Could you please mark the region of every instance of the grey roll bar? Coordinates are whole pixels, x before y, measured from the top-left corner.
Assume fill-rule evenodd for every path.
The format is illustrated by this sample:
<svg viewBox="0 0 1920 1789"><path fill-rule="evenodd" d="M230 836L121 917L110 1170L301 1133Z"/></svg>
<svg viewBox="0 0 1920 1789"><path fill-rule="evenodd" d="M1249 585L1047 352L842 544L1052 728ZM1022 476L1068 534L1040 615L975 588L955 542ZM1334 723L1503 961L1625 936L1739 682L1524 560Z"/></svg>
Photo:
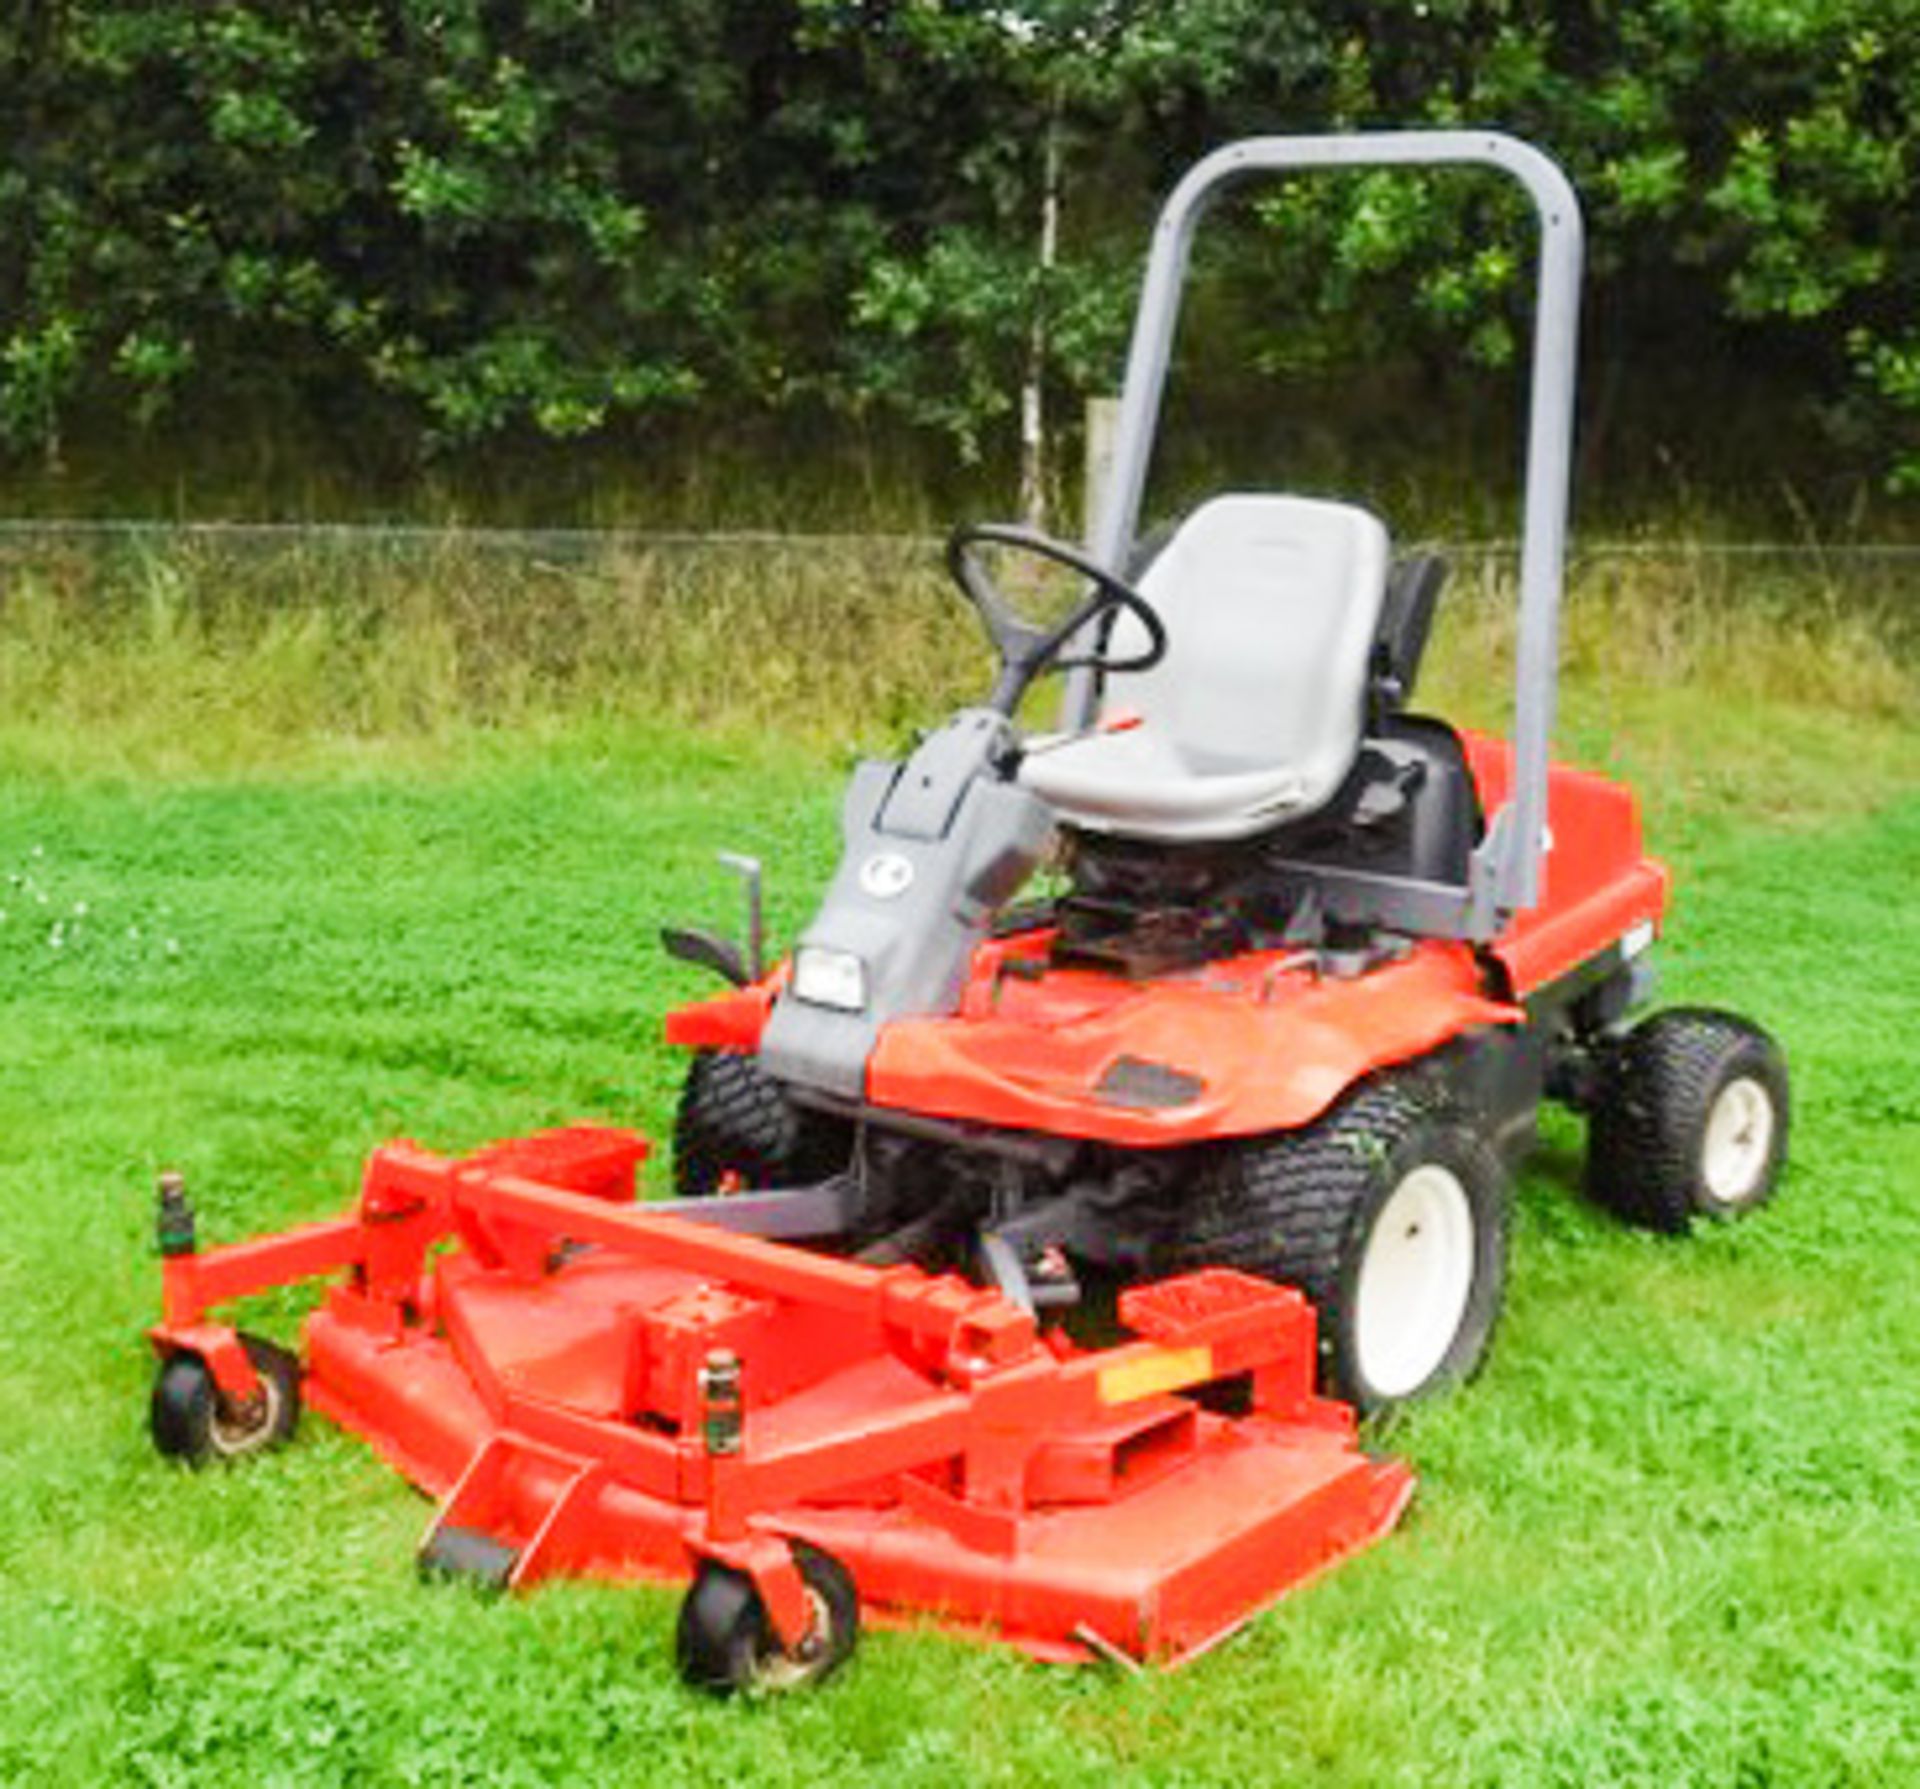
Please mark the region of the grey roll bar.
<svg viewBox="0 0 1920 1789"><path fill-rule="evenodd" d="M1583 237L1579 199L1562 169L1547 155L1514 137L1492 131L1440 130L1247 138L1210 153L1184 176L1165 204L1157 222L1129 354L1110 475L1093 536L1093 558L1116 573L1125 567L1135 537L1195 226L1207 206L1224 188L1255 174L1307 170L1476 165L1502 170L1527 189L1539 220L1539 246L1523 510L1512 795L1475 851L1463 933L1490 938L1509 915L1536 902L1546 835L1548 757L1557 672L1558 626L1566 544ZM1091 723L1097 693L1091 675L1075 672L1067 682L1061 722L1071 730Z"/></svg>

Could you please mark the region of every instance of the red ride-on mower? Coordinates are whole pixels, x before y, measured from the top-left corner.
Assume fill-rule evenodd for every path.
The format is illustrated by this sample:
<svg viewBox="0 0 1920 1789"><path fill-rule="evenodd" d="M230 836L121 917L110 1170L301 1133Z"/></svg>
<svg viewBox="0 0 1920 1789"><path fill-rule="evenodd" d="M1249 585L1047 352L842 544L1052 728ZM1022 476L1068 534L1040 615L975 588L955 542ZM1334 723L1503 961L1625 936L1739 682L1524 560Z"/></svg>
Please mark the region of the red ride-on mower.
<svg viewBox="0 0 1920 1789"><path fill-rule="evenodd" d="M1571 421L1580 231L1575 196L1550 160L1500 135L1445 133L1245 141L1201 162L1171 197L1157 232L1129 365L1111 492L1091 555L1016 528L962 529L948 560L1001 654L996 687L897 762L861 765L844 800L844 856L819 912L785 962L762 966L755 866L750 945L676 929L668 946L735 985L668 1018L668 1037L695 1050L676 1127L674 1201L632 1203L642 1138L583 1126L448 1160L403 1143L377 1151L349 1216L204 1253L177 1181L161 1190L167 1293L152 1425L162 1451L195 1460L253 1452L290 1433L303 1394L442 1500L420 1549L423 1567L512 1587L561 1571L693 1576L678 1632L682 1671L709 1688L775 1688L823 1676L849 1650L862 1612L920 1611L1052 1657L1183 1658L1393 1525L1412 1487L1408 1470L1359 1449L1352 1414L1422 1396L1471 1372L1488 1346L1503 1288L1508 1178L1549 1095L1589 1114L1591 1191L1623 1216L1667 1231L1747 1211L1770 1193L1786 1146L1787 1092L1779 1051L1746 1021L1693 1009L1635 1023L1667 894L1625 789L1548 761ZM1444 569L1426 555L1393 562L1383 525L1363 508L1295 495L1232 493L1197 508L1147 560L1133 542L1193 223L1220 186L1259 171L1466 163L1507 172L1532 195L1541 230L1513 739L1478 738L1407 710ZM224 1300L318 1274L339 1274L305 1327L303 1360L207 1317ZM985 545L1050 559L1088 581L1085 598L1050 625L1015 612L985 569ZM1064 1321L1095 1281L1118 1284L1118 1341L1085 1347ZM1069 676L1061 728L1025 734L1013 718L1032 683L1052 669ZM1027 893L1043 864L1059 870L1047 899Z"/></svg>

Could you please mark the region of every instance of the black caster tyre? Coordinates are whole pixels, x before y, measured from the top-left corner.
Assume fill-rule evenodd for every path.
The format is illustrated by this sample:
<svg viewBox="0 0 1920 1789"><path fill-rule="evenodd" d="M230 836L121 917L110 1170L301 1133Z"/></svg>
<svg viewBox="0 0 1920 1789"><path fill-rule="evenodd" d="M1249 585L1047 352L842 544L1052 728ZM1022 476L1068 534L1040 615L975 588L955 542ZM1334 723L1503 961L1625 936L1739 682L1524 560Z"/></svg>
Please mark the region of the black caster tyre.
<svg viewBox="0 0 1920 1789"><path fill-rule="evenodd" d="M824 1179L846 1165L852 1142L845 1123L796 1108L754 1057L730 1051L701 1050L691 1059L674 1128L674 1188L680 1198L706 1197L733 1187L748 1189L801 1185Z"/></svg>
<svg viewBox="0 0 1920 1789"><path fill-rule="evenodd" d="M746 1574L710 1561L702 1565L682 1605L676 1631L676 1662L687 1684L719 1696L735 1693L771 1694L817 1684L842 1664L855 1648L859 1627L858 1597L851 1575L832 1557L800 1542L792 1548L812 1608L813 1626L799 1648L790 1654L778 1643L759 1594Z"/></svg>
<svg viewBox="0 0 1920 1789"><path fill-rule="evenodd" d="M150 1429L155 1448L163 1455L197 1467L214 1460L238 1460L282 1444L295 1432L301 1410L300 1367L296 1357L266 1340L245 1333L239 1338L260 1379L260 1394L256 1408L238 1411L224 1409L212 1372L200 1356L178 1353L161 1362L150 1399Z"/></svg>
<svg viewBox="0 0 1920 1789"><path fill-rule="evenodd" d="M1590 1120L1586 1183L1591 1198L1630 1223L1669 1234L1684 1233L1698 1217L1725 1220L1746 1214L1771 1198L1786 1157L1790 1110L1788 1078L1784 1055L1766 1031L1734 1015L1709 1009L1679 1008L1652 1014L1608 1050Z"/></svg>
<svg viewBox="0 0 1920 1789"><path fill-rule="evenodd" d="M1318 1320L1321 1389L1368 1414L1423 1398L1472 1376L1490 1344L1505 1292L1508 1176L1477 1122L1416 1071L1373 1078L1302 1130L1231 1144L1216 1156L1183 1220L1175 1251L1179 1266L1232 1266L1295 1286L1314 1304Z"/></svg>

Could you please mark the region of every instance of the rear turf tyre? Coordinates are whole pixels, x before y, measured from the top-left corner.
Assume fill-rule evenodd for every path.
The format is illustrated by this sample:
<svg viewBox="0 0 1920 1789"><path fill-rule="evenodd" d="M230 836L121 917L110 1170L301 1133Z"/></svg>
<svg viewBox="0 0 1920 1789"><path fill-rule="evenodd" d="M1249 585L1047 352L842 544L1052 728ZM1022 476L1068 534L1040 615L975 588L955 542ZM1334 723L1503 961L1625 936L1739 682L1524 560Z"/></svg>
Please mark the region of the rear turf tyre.
<svg viewBox="0 0 1920 1789"><path fill-rule="evenodd" d="M150 1432L158 1452L197 1467L216 1460L236 1461L282 1444L293 1435L301 1412L300 1369L297 1357L261 1338L243 1333L239 1339L260 1379L260 1398L252 1410L226 1409L209 1366L197 1355L177 1352L160 1363L150 1402Z"/></svg>
<svg viewBox="0 0 1920 1789"><path fill-rule="evenodd" d="M832 1557L802 1543L794 1543L793 1554L806 1588L814 1624L799 1648L790 1654L777 1641L761 1598L746 1574L712 1561L703 1563L682 1605L676 1632L676 1662L683 1679L694 1687L722 1696L737 1692L772 1694L821 1682L851 1654L859 1633L858 1597L851 1575Z"/></svg>
<svg viewBox="0 0 1920 1789"><path fill-rule="evenodd" d="M754 1057L732 1051L702 1050L692 1058L683 1088L674 1129L674 1188L679 1198L707 1197L733 1186L744 1189L802 1185L822 1180L846 1165L852 1145L845 1123L796 1108Z"/></svg>
<svg viewBox="0 0 1920 1789"><path fill-rule="evenodd" d="M1783 1055L1768 1033L1735 1015L1708 1009L1681 1008L1653 1014L1607 1050L1591 1115L1586 1180L1591 1198L1627 1221L1658 1232L1684 1233L1697 1217L1731 1219L1747 1213L1770 1199L1785 1159L1789 1116L1788 1076Z"/></svg>
<svg viewBox="0 0 1920 1789"><path fill-rule="evenodd" d="M1302 1130L1230 1145L1217 1155L1186 1215L1176 1251L1182 1266L1225 1264L1299 1287L1317 1309L1322 1389L1367 1413L1426 1397L1473 1374L1488 1348L1503 1298L1508 1178L1477 1123L1418 1073L1402 1072L1369 1081Z"/></svg>

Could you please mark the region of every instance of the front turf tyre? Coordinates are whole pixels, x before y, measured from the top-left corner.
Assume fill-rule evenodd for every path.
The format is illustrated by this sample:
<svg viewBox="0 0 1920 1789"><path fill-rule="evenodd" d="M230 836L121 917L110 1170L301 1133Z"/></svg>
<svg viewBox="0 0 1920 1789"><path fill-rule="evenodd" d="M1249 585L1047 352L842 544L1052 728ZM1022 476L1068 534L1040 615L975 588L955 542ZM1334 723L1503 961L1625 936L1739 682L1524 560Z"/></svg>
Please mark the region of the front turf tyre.
<svg viewBox="0 0 1920 1789"><path fill-rule="evenodd" d="M1599 1090L1591 1111L1586 1178L1590 1196L1630 1223L1664 1233L1684 1233L1696 1218L1732 1219L1751 1211L1772 1196L1786 1154L1789 1113L1788 1077L1783 1054L1766 1031L1734 1015L1710 1009L1680 1008L1655 1013L1610 1047L1602 1062Z"/></svg>
<svg viewBox="0 0 1920 1789"><path fill-rule="evenodd" d="M674 1191L679 1198L707 1197L729 1189L757 1189L812 1184L844 1168L851 1153L851 1137L843 1121L797 1109L753 1056L729 1051L701 1050L692 1057L684 1083L674 1129Z"/></svg>
<svg viewBox="0 0 1920 1789"><path fill-rule="evenodd" d="M1216 1156L1185 1216L1175 1253L1183 1267L1224 1264L1299 1287L1318 1313L1321 1388L1369 1413L1430 1395L1473 1374L1489 1346L1504 1294L1508 1177L1474 1117L1446 1099L1444 1088L1417 1072L1402 1071L1367 1081L1315 1122L1297 1131L1228 1144Z"/></svg>
<svg viewBox="0 0 1920 1789"><path fill-rule="evenodd" d="M682 1605L676 1631L676 1663L688 1685L722 1696L738 1692L770 1694L811 1685L823 1680L851 1654L859 1633L858 1595L849 1572L831 1556L802 1543L793 1544L794 1559L804 1583L812 1617L810 1631L794 1653L780 1647L759 1594L746 1574L713 1561L703 1562Z"/></svg>
<svg viewBox="0 0 1920 1789"><path fill-rule="evenodd" d="M261 1338L243 1333L239 1339L260 1379L260 1394L252 1409L228 1409L208 1365L197 1355L176 1352L161 1362L150 1401L150 1431L157 1451L197 1467L214 1460L237 1461L281 1444L292 1436L301 1413L300 1369L297 1357Z"/></svg>

